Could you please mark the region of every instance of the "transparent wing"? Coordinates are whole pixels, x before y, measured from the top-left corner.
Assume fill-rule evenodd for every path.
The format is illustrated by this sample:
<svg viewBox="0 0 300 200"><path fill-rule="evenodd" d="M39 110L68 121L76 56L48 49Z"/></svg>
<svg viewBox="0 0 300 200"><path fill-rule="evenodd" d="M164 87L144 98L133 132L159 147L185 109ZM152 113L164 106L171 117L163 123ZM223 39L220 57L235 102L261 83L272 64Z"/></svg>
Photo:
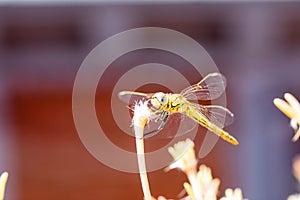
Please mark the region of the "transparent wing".
<svg viewBox="0 0 300 200"><path fill-rule="evenodd" d="M149 137L153 136L157 138L169 138L180 137L185 135L190 132L196 127L197 127L198 123L192 119L190 117L180 113L174 113L170 115L170 116L165 126L161 131L156 134L150 135ZM229 125L233 123L234 119L234 114L228 109L222 106L216 105L208 105L206 106L190 102L194 106L195 106L198 112L200 113L212 123L221 128ZM161 122L161 120L155 122L150 122L145 131L151 131L157 129Z"/></svg>
<svg viewBox="0 0 300 200"><path fill-rule="evenodd" d="M187 116L183 114L179 113L174 113L169 116L169 117L164 127L161 131L152 134L148 136L145 137L148 138L158 138L156 139L165 138L169 138L180 137L190 132L195 128L197 127L198 123ZM160 120L156 122L154 121L150 121L147 125L144 130L145 133L150 132L157 129L159 126L161 122L161 120Z"/></svg>
<svg viewBox="0 0 300 200"><path fill-rule="evenodd" d="M216 125L221 128L222 128L225 126L227 126L233 123L234 119L234 114L228 109L222 106L216 105L208 105L206 106L193 103L192 104L197 108L198 112L199 112L205 116L210 122Z"/></svg>
<svg viewBox="0 0 300 200"><path fill-rule="evenodd" d="M226 86L226 80L224 76L222 74L218 73L211 73L206 76L199 82L196 84L190 86L181 91L181 93L186 99L191 100L210 100L215 99L221 96L221 95L224 91Z"/></svg>
<svg viewBox="0 0 300 200"><path fill-rule="evenodd" d="M119 99L126 103L128 105L130 105L134 103L138 100L147 99L152 98L150 97L154 94L150 93L149 94L145 93L131 91L122 91L118 93L118 95Z"/></svg>

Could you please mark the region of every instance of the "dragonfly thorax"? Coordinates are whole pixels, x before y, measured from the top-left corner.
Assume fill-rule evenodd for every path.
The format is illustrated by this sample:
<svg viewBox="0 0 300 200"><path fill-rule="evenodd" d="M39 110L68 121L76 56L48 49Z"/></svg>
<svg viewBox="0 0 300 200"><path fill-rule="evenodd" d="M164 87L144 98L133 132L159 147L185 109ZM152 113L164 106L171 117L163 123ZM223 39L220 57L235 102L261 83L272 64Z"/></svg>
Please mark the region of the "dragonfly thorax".
<svg viewBox="0 0 300 200"><path fill-rule="evenodd" d="M154 109L161 111L173 112L177 112L180 110L184 109L185 106L182 105L186 102L184 97L182 95L178 94L167 94L162 92L158 92L153 95L150 102Z"/></svg>

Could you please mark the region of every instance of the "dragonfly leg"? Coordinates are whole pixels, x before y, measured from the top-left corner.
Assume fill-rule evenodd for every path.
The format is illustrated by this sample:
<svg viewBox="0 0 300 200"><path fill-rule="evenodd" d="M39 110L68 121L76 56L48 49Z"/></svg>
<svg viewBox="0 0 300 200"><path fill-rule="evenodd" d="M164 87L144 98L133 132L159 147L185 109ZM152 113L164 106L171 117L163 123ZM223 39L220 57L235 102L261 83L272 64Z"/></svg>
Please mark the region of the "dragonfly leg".
<svg viewBox="0 0 300 200"><path fill-rule="evenodd" d="M163 120L168 113L165 111L163 111L159 113L158 112L157 116L154 121L157 122L160 120Z"/></svg>
<svg viewBox="0 0 300 200"><path fill-rule="evenodd" d="M158 128L154 130L144 134L144 136L150 135L154 133L158 132L163 129L166 123L169 116L170 115L166 112L162 115L164 115L161 123Z"/></svg>

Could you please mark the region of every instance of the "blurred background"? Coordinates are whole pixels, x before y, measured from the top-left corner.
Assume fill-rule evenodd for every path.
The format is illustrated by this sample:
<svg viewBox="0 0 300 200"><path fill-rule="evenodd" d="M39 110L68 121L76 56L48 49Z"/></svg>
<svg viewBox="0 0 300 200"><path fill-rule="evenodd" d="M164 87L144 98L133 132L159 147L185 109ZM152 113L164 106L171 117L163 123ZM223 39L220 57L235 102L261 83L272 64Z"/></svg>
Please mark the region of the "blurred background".
<svg viewBox="0 0 300 200"><path fill-rule="evenodd" d="M299 152L299 143L292 143L293 130L289 126L289 120L272 103L274 97L283 97L284 92L290 92L300 99L299 81L300 67L300 2L239 3L235 2L198 2L182 3L169 1L152 3L148 2L143 3L134 1L74 3L17 3L7 1L0 4L0 171L7 170L10 174L7 186L6 199L26 200L81 199L143 199L138 174L124 173L107 167L92 157L82 144L76 131L72 116L72 89L76 74L83 60L92 49L102 41L115 34L128 29L147 26L165 27L179 31L193 38L203 46L214 60L219 69L227 78L227 105L235 114L235 122L226 129L240 141L240 146L233 146L220 140L211 153L199 162L204 163L212 168L214 176L221 179L220 196L223 196L225 188L241 187L245 197L255 200L273 199L280 200L297 191L297 185L292 173L292 158ZM107 75L104 83L97 92L96 103L97 111L110 106L111 92L114 82L114 75L122 71L123 67L152 62L176 65L181 71L190 70L191 66L185 64L182 59L166 52L139 50L116 61ZM174 199L181 191L185 176L177 170L166 173L161 170L149 173L150 186L154 196L162 195ZM115 138L119 145L134 147L134 141ZM103 120L109 130L116 130L116 124ZM191 83L200 80L190 75Z"/></svg>

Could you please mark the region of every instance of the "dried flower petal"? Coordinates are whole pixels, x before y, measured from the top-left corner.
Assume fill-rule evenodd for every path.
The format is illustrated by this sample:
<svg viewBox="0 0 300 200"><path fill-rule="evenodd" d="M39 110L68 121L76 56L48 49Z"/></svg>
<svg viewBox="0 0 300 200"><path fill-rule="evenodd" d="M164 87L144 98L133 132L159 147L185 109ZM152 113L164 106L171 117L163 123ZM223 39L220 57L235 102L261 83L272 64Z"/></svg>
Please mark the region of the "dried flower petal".
<svg viewBox="0 0 300 200"><path fill-rule="evenodd" d="M300 135L300 126L298 130L296 133L295 133L292 139L293 142L297 141L299 139Z"/></svg>
<svg viewBox="0 0 300 200"><path fill-rule="evenodd" d="M174 147L169 147L168 150L171 155L175 161L175 162L170 165L167 169L168 170L172 169L177 168L181 169L185 173L191 169L195 169L197 162L195 156L194 147L194 143L189 139L184 140L186 141L182 141L175 144Z"/></svg>
<svg viewBox="0 0 300 200"><path fill-rule="evenodd" d="M287 200L300 200L300 194L298 193L296 194L295 194L288 196Z"/></svg>
<svg viewBox="0 0 300 200"><path fill-rule="evenodd" d="M273 102L274 102L275 106L287 116L291 119L290 124L293 129L294 129L295 133L295 134L292 139L294 142L298 140L300 136L300 106L299 102L294 96L289 93L285 93L284 95L285 101L279 98L275 98Z"/></svg>
<svg viewBox="0 0 300 200"><path fill-rule="evenodd" d="M298 101L293 95L289 93L285 93L284 96L285 99L289 104L298 116L295 117L299 117L300 111L300 105Z"/></svg>
<svg viewBox="0 0 300 200"><path fill-rule="evenodd" d="M236 188L235 190L228 188L230 189L226 189L225 192L225 197L223 197L219 200L243 200L243 197L242 192L240 188Z"/></svg>
<svg viewBox="0 0 300 200"><path fill-rule="evenodd" d="M217 178L213 178L210 168L204 165L200 165L199 170L197 174L197 180L199 184L202 198L204 199L202 200L212 200L216 199L218 190L220 184L220 180Z"/></svg>
<svg viewBox="0 0 300 200"><path fill-rule="evenodd" d="M0 200L4 199L5 188L8 177L8 173L6 172L5 172L1 174L0 181Z"/></svg>
<svg viewBox="0 0 300 200"><path fill-rule="evenodd" d="M204 165L200 165L198 173L196 170L197 161L196 161L194 149L194 143L189 139L186 140L178 143L168 149L170 153L175 160L175 162L170 165L168 169L178 168L182 170L188 177L189 183L184 183L184 187L186 191L189 196L189 199L196 200L217 200L217 194L220 183L220 179L213 179L210 168Z"/></svg>
<svg viewBox="0 0 300 200"><path fill-rule="evenodd" d="M295 112L291 106L285 101L279 98L275 98L273 101L274 105L282 112L288 117L291 118L289 119L295 118L296 115Z"/></svg>
<svg viewBox="0 0 300 200"><path fill-rule="evenodd" d="M293 160L293 173L298 182L300 183L300 155L297 155Z"/></svg>
<svg viewBox="0 0 300 200"><path fill-rule="evenodd" d="M133 121L133 125L135 125L143 127L149 122L151 113L150 110L147 105L147 102L140 101L136 103L133 109L134 111L134 113L132 121Z"/></svg>
<svg viewBox="0 0 300 200"><path fill-rule="evenodd" d="M190 184L186 182L183 184L184 188L189 196L192 200L196 200L196 196L195 198L193 190Z"/></svg>

